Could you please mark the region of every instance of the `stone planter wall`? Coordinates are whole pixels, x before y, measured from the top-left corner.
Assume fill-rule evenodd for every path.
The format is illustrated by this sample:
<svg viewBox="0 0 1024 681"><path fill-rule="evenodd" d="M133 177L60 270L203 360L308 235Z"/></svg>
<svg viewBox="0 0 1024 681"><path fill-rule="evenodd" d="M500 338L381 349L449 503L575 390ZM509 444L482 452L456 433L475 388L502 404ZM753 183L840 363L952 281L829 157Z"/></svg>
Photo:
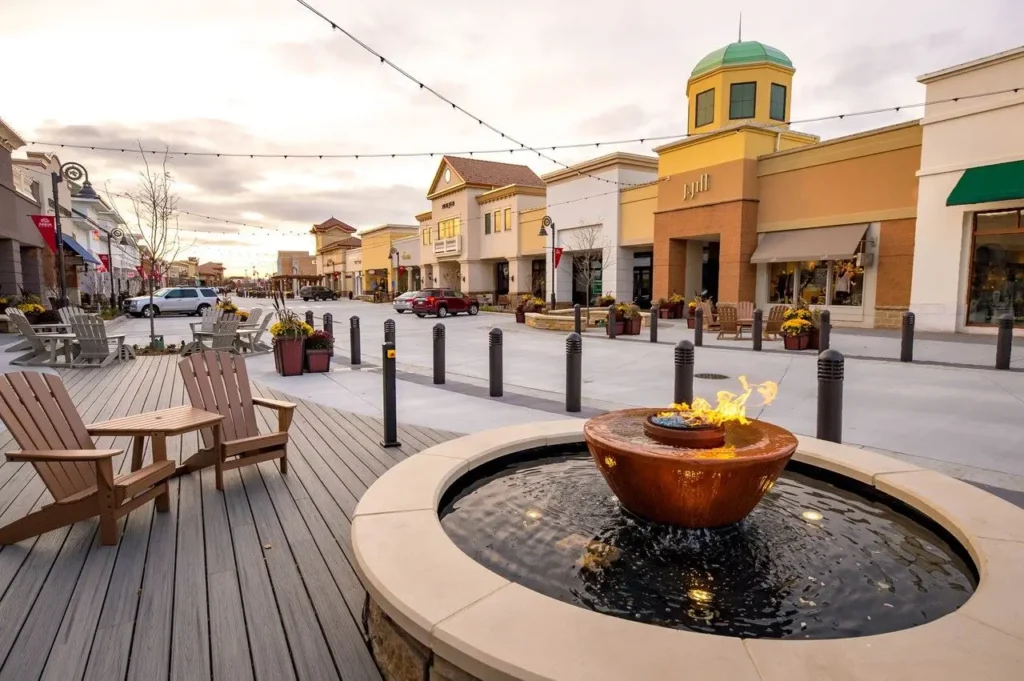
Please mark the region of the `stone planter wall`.
<svg viewBox="0 0 1024 681"><path fill-rule="evenodd" d="M877 306L875 310L875 315L874 328L887 329L900 329L902 325L902 314L909 309L907 306Z"/></svg>
<svg viewBox="0 0 1024 681"><path fill-rule="evenodd" d="M458 668L443 658L434 654L430 649L404 632L380 608L371 598L366 613L366 626L370 642L371 653L385 681L481 681L476 677L471 675Z"/></svg>

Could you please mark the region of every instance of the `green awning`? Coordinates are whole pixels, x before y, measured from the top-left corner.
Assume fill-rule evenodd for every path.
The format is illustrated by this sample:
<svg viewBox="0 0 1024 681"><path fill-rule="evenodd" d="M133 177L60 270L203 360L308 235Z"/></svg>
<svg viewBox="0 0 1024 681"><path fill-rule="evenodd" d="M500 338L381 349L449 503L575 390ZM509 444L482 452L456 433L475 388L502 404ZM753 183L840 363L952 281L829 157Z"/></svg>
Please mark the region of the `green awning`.
<svg viewBox="0 0 1024 681"><path fill-rule="evenodd" d="M946 200L946 206L968 205L973 204L1020 199L1024 199L1024 160L970 168L966 170Z"/></svg>

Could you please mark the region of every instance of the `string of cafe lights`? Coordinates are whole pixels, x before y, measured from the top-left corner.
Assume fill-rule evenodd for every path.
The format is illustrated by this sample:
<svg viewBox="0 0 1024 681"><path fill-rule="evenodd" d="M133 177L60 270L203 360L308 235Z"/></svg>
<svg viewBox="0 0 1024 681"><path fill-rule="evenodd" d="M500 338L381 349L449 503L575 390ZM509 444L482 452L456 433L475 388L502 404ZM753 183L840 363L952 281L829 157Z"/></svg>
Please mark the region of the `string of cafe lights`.
<svg viewBox="0 0 1024 681"><path fill-rule="evenodd" d="M27 145L120 153L165 154L172 157L190 157L248 159L302 159L337 160L427 158L447 156L475 156L522 153L531 153L536 150L524 146L519 148L499 148L453 151L418 151L351 153L298 153L276 154L251 152L181 151L168 148L162 149L138 148L35 140L26 142ZM893 113L940 104L953 103L985 97L1020 93L1024 86L965 95L837 114L831 114L782 122L766 129L782 129L783 125L798 125L889 113ZM540 146L535 149L554 151L639 144L701 136L709 133L685 133L681 133L587 142L568 143Z"/></svg>

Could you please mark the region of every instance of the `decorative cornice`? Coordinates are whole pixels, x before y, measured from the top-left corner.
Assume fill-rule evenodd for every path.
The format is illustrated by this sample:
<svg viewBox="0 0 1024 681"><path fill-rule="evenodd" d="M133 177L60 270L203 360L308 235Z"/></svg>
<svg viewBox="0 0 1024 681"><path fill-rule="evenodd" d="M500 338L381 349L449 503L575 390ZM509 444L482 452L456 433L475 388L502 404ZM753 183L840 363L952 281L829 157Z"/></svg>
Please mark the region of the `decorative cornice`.
<svg viewBox="0 0 1024 681"><path fill-rule="evenodd" d="M482 193L476 196L476 201L480 204L498 200L516 195L541 196L546 196L546 188L518 185L508 185L486 192Z"/></svg>

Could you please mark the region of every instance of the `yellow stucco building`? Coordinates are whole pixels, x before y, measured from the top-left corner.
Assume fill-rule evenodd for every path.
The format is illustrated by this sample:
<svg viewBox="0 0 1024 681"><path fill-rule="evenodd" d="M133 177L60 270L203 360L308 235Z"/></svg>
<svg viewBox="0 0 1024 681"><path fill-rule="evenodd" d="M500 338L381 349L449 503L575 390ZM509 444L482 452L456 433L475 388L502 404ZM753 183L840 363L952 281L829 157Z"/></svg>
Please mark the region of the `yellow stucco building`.
<svg viewBox="0 0 1024 681"><path fill-rule="evenodd" d="M417 226L386 224L360 233L361 241L362 291L363 295L373 295L375 291L391 292L397 289L397 260L393 259L393 255L396 250L393 245L395 241L420 233Z"/></svg>

